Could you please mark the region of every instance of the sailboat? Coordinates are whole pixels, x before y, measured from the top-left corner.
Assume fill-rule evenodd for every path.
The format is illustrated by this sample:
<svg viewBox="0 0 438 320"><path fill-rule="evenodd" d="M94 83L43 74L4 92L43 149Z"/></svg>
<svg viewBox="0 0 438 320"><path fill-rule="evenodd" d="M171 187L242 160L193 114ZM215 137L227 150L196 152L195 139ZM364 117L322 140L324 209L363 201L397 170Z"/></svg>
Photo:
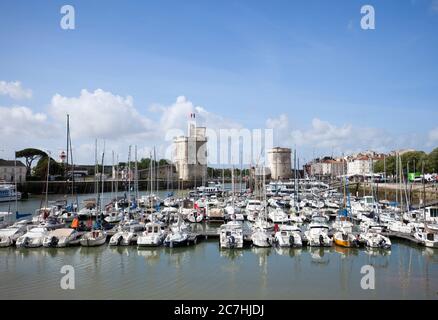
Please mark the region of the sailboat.
<svg viewBox="0 0 438 320"><path fill-rule="evenodd" d="M226 248L230 249L239 248L237 249L243 248L244 240L243 230L243 226L242 222L237 220L234 211L235 211L234 200L234 167L232 173L232 194L231 205L229 209L231 220L226 223L221 225L219 230L220 242L220 248Z"/></svg>
<svg viewBox="0 0 438 320"><path fill-rule="evenodd" d="M344 185L344 210L339 210L337 219L333 225L336 230L333 236L333 240L336 245L343 247L358 247L360 243L359 238L353 235L353 224L350 220L351 214L349 214L350 202L348 187L348 178L344 177L345 180ZM346 202L346 194L348 199Z"/></svg>
<svg viewBox="0 0 438 320"><path fill-rule="evenodd" d="M423 188L422 197L421 201L423 205L423 222L424 228L419 227L415 227L415 231L413 235L415 239L420 240L422 244L423 244L427 247L434 248L438 248L438 230L430 228L428 225L426 214L425 200L426 196L424 177L424 161L422 167L422 174L423 180L422 178Z"/></svg>
<svg viewBox="0 0 438 320"><path fill-rule="evenodd" d="M257 247L270 247L272 242L271 224L267 220L266 192L265 183L265 167L263 167L263 179L264 201L264 210L260 212L256 220L256 221L252 227L252 231L251 238L253 245Z"/></svg>
<svg viewBox="0 0 438 320"><path fill-rule="evenodd" d="M96 190L98 193L97 205L98 207L96 221L91 231L84 234L81 238L80 242L81 246L91 247L103 245L106 242L107 234L102 228L100 218L101 220L100 214L99 214L102 207L102 197L99 193L97 188ZM103 192L103 186L104 188L103 179L104 159L105 151L105 146L102 155L102 173L100 174L100 178L102 186L102 194Z"/></svg>

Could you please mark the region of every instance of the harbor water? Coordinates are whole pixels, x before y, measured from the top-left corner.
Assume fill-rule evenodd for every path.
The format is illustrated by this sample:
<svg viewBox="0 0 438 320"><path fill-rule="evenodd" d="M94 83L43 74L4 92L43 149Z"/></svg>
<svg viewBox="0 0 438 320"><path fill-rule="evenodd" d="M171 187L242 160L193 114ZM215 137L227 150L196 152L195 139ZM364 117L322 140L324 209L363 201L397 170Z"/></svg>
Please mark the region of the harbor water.
<svg viewBox="0 0 438 320"><path fill-rule="evenodd" d="M84 247L21 249L13 247L0 249L0 299L288 299L438 299L438 250L421 247L406 241L394 239L391 250L350 249L337 247L323 248L279 249L271 248L250 248L239 250L219 250L218 238L199 241L195 246L176 248L153 248L139 249L135 246L125 247L110 247L106 245L94 248ZM61 268L66 265L74 266L74 290L64 290L61 286ZM40 206L41 198L36 196L18 203L19 212L32 212ZM363 266L373 266L375 275L374 289L363 289ZM14 210L15 203L0 204L0 211ZM81 195L80 200L91 196ZM49 196L53 200L60 196Z"/></svg>

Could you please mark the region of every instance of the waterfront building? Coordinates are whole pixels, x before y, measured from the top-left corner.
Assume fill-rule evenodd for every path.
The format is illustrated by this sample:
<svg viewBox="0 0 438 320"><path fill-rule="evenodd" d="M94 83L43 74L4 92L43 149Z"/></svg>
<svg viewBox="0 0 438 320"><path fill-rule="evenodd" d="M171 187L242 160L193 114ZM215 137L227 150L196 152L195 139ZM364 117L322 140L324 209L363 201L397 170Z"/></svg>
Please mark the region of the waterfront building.
<svg viewBox="0 0 438 320"><path fill-rule="evenodd" d="M188 136L180 136L174 138L174 156L173 158L179 180L186 182L189 181L198 184L205 180L207 175L207 144L206 127L197 127L195 121L189 121L188 126Z"/></svg>
<svg viewBox="0 0 438 320"><path fill-rule="evenodd" d="M291 149L287 148L275 147L268 152L268 157L269 167L271 175L271 180L283 180L292 178L291 159Z"/></svg>
<svg viewBox="0 0 438 320"><path fill-rule="evenodd" d="M26 167L21 161L9 160L0 159L0 180L4 180L6 182L15 182L15 176L17 177L16 181L17 183L21 183L26 181Z"/></svg>

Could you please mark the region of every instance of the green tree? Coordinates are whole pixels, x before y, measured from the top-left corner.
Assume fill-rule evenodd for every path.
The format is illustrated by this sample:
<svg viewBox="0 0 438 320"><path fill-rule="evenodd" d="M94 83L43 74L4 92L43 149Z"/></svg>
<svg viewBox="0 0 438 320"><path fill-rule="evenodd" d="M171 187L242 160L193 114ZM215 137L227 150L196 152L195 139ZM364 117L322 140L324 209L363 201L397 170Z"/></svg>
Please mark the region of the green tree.
<svg viewBox="0 0 438 320"><path fill-rule="evenodd" d="M435 148L427 157L425 166L426 166L428 174L429 173L438 173L438 148Z"/></svg>
<svg viewBox="0 0 438 320"><path fill-rule="evenodd" d="M26 166L26 175L29 176L31 175L31 169L33 161L34 161L38 158L46 157L47 153L41 150L33 148L27 148L16 152L15 157L18 158L25 158Z"/></svg>
<svg viewBox="0 0 438 320"><path fill-rule="evenodd" d="M47 176L47 164L49 157L45 156L40 158L37 164L33 169L33 173L35 176L40 178L41 180L46 178ZM50 158L50 163L49 174L52 175L63 175L64 171L64 169L62 165L54 160L53 158Z"/></svg>

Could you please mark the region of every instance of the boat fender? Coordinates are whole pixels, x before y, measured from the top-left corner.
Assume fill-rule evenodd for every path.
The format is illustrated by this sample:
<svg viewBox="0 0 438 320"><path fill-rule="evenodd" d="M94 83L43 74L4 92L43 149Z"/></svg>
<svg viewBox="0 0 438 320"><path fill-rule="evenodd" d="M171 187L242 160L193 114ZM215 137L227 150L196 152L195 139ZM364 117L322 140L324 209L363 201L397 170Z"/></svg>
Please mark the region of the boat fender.
<svg viewBox="0 0 438 320"><path fill-rule="evenodd" d="M58 244L59 240L57 237L53 236L51 239L50 244L51 247L54 247Z"/></svg>
<svg viewBox="0 0 438 320"><path fill-rule="evenodd" d="M319 238L319 243L322 245L324 245L324 239L323 235L320 235Z"/></svg>
<svg viewBox="0 0 438 320"><path fill-rule="evenodd" d="M230 246L234 246L235 244L235 238L232 234L228 239L229 239L229 242Z"/></svg>

